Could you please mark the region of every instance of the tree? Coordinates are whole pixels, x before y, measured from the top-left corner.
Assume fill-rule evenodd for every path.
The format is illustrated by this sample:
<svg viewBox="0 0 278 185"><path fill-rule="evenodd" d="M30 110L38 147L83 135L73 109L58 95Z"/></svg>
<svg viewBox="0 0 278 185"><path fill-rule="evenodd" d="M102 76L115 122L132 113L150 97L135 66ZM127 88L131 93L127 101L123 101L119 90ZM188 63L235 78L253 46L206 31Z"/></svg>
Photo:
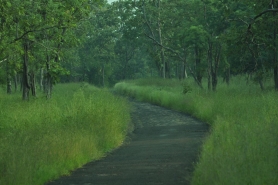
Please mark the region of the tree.
<svg viewBox="0 0 278 185"><path fill-rule="evenodd" d="M91 2L90 0L75 1L75 0L64 2L59 0L55 1L48 1L44 0L23 2L23 1L14 0L2 3L0 7L1 11L1 17L0 21L1 27L0 48L2 60L7 60L11 54L8 51L16 49L22 56L22 76L23 93L22 97L25 101L29 99L29 91L32 90L32 94L36 96L35 85L35 81L36 71L44 68L43 64L45 65L46 73L46 94L49 99L51 96L51 89L53 82L54 84L58 77L64 71L61 67L60 63L62 54L61 53L62 48L66 46L75 45L78 41L74 35L76 29L80 29L82 24L93 14L92 9L102 1ZM10 74L8 69L7 71L7 84L8 92L10 92ZM34 54L40 62L34 61ZM11 62L7 62L7 69L9 68ZM43 51L44 55L39 55L35 53L41 53ZM12 4L16 4L18 6L12 6Z"/></svg>

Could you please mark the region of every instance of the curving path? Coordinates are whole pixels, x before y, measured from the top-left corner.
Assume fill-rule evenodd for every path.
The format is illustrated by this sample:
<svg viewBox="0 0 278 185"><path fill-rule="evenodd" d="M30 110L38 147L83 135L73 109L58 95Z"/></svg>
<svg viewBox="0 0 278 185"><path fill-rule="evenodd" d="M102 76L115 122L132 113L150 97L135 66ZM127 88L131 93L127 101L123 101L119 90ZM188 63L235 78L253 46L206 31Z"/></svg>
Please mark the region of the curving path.
<svg viewBox="0 0 278 185"><path fill-rule="evenodd" d="M134 131L129 137L130 139L122 146L101 160L89 163L73 172L70 176L66 176L52 182L45 185L182 185L190 184L190 180L192 175L194 164L197 160L201 145L208 132L209 126L187 115L157 106L146 103L132 101L133 106L132 117L132 121L134 125Z"/></svg>

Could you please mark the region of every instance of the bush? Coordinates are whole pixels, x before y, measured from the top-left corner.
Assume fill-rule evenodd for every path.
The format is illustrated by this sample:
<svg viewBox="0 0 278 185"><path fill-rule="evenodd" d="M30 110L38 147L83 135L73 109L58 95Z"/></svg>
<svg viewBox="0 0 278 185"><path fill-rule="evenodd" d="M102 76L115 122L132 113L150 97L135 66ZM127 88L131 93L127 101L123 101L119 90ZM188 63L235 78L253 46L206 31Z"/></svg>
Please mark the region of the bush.
<svg viewBox="0 0 278 185"><path fill-rule="evenodd" d="M211 125L211 133L205 142L200 156L200 160L196 165L192 185L219 185L250 184L254 185L269 184L278 184L278 160L277 155L278 151L278 147L277 143L278 139L278 106L277 102L278 96L276 92L267 91L262 93L259 87L254 84L247 84L244 80L239 78L232 80L230 86L224 84L219 84L217 92L213 93L202 90L196 88L192 81L187 81L182 90L179 85L175 86L160 86L161 90L159 91L147 82L144 86L144 80L140 79L140 86L137 85L137 81L129 81L116 84L115 90L136 97L137 99L146 101L188 113ZM165 82L155 82L162 85ZM181 91L187 94L182 96Z"/></svg>
<svg viewBox="0 0 278 185"><path fill-rule="evenodd" d="M99 158L112 149L121 145L125 137L128 123L129 123L129 106L125 100L114 96L105 89L98 89L89 85L83 85L80 89L80 84L65 84L56 86L52 100L39 99L33 100L29 102L21 102L19 97L15 95L8 96L4 94L0 94L0 177L0 184L11 185L19 185L42 184L51 179L56 178L64 174L68 174L72 170L88 162Z"/></svg>

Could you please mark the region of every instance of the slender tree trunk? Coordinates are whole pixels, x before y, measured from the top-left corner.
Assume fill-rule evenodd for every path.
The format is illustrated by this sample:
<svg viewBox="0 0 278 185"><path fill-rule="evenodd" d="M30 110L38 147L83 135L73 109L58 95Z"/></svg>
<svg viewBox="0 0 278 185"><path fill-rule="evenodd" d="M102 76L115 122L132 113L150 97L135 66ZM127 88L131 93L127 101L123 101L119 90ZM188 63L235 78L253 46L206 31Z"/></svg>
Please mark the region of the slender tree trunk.
<svg viewBox="0 0 278 185"><path fill-rule="evenodd" d="M180 65L176 67L181 67L177 69L177 72L179 76L178 76L180 80L185 80L183 79L187 78L187 73L185 63L187 62L184 61L180 62Z"/></svg>
<svg viewBox="0 0 278 185"><path fill-rule="evenodd" d="M164 64L165 62L165 69L166 67L165 76L167 78L171 78L171 69L170 71L171 68L170 63L165 61ZM165 60L165 59L164 58L164 60Z"/></svg>
<svg viewBox="0 0 278 185"><path fill-rule="evenodd" d="M212 85L211 78L211 70L209 69L207 70L208 76L208 80L207 78L208 82L207 81L208 84L208 90L211 91L211 83Z"/></svg>
<svg viewBox="0 0 278 185"><path fill-rule="evenodd" d="M46 49L46 61L45 65L46 65L45 77L44 79L41 75L41 84L43 80L44 82L43 86L44 92L46 94L46 98L49 99L51 98L52 84L52 79L50 71L51 70L50 57L48 51L48 49ZM42 13L42 16L45 22L46 22L47 17L48 15L46 10L44 9ZM49 41L48 34L47 30L45 30L44 34L44 38L47 42ZM47 1L44 2L47 4ZM41 71L41 73L43 72L45 71Z"/></svg>
<svg viewBox="0 0 278 185"><path fill-rule="evenodd" d="M195 73L193 71L189 66L189 70L193 77L198 86L202 89L203 89L203 86L202 85L198 80Z"/></svg>
<svg viewBox="0 0 278 185"><path fill-rule="evenodd" d="M44 71L43 67L41 67L40 72L40 91L44 92L43 91L44 87L43 89L44 75Z"/></svg>
<svg viewBox="0 0 278 185"><path fill-rule="evenodd" d="M19 75L15 74L14 77L14 90L16 93L18 86L18 77L17 76Z"/></svg>
<svg viewBox="0 0 278 185"><path fill-rule="evenodd" d="M218 83L217 72L214 72L212 75L212 90L215 91L216 91L216 88Z"/></svg>
<svg viewBox="0 0 278 185"><path fill-rule="evenodd" d="M184 79L188 78L187 70L186 69L186 65L184 65Z"/></svg>
<svg viewBox="0 0 278 185"><path fill-rule="evenodd" d="M161 46L163 46L162 35L161 26L160 13L161 9L161 5L160 0L158 0L157 9L158 7L158 23L157 21L158 28L158 32L159 42ZM163 47L160 47L160 53L161 61L163 65L163 78L166 78L166 69L167 65L166 67L165 56L165 52Z"/></svg>
<svg viewBox="0 0 278 185"><path fill-rule="evenodd" d="M219 43L215 49L214 65L212 68L211 76L212 78L212 90L215 91L216 91L216 89L218 82L218 75L217 77L218 73L219 64L220 60L221 52L222 47L220 43Z"/></svg>
<svg viewBox="0 0 278 185"><path fill-rule="evenodd" d="M266 90L265 89L264 84L262 79L259 79L259 84L262 91Z"/></svg>
<svg viewBox="0 0 278 185"><path fill-rule="evenodd" d="M275 20L274 22L273 39L273 56L274 72L274 76L275 90L278 91L278 68L277 53L277 46L276 41L277 35L276 37L277 31L277 20ZM274 18L276 15L275 11L273 14Z"/></svg>
<svg viewBox="0 0 278 185"><path fill-rule="evenodd" d="M224 73L223 82L225 82L229 87L230 83L230 67L227 67L229 68L225 69Z"/></svg>
<svg viewBox="0 0 278 185"><path fill-rule="evenodd" d="M22 99L25 100L29 100L29 92L30 88L28 76L28 62L29 58L28 56L29 44L27 40L25 38L23 46L24 48L23 64L23 68L22 83Z"/></svg>
<svg viewBox="0 0 278 185"><path fill-rule="evenodd" d="M32 96L36 97L36 84L35 75L33 71L31 74L30 72L30 86L32 94Z"/></svg>
<svg viewBox="0 0 278 185"><path fill-rule="evenodd" d="M208 40L208 50L207 54L208 66L208 72L207 70L208 74L208 90L211 90L212 88L212 80L211 82L212 76L212 61L213 63L212 54L212 47L213 47L211 42L212 41Z"/></svg>
<svg viewBox="0 0 278 185"><path fill-rule="evenodd" d="M196 77L199 83L202 84L202 77L203 77L202 73L201 64L200 54L200 50L196 45L195 47L195 63Z"/></svg>
<svg viewBox="0 0 278 185"><path fill-rule="evenodd" d="M23 76L22 74L19 78L20 86L20 91L23 91L23 81L22 76Z"/></svg>
<svg viewBox="0 0 278 185"><path fill-rule="evenodd" d="M7 94L11 94L12 93L12 89L11 74L10 59L7 59L6 62L6 69L7 83Z"/></svg>
<svg viewBox="0 0 278 185"><path fill-rule="evenodd" d="M186 64L187 60L186 62L187 56L187 52L185 48L184 49L184 57L182 62L183 64L183 79L188 78L188 76L186 68Z"/></svg>
<svg viewBox="0 0 278 185"><path fill-rule="evenodd" d="M19 80L20 82L20 77L17 73L17 71L14 76L14 81L15 93L17 91L18 83ZM19 23L18 22L20 21L16 20L15 24L16 22L16 37L17 39L19 34L18 33L18 27ZM22 82L21 85L20 90L22 90Z"/></svg>
<svg viewBox="0 0 278 185"><path fill-rule="evenodd" d="M46 75L45 84L45 88L46 98L49 99L51 98L52 82L51 73L50 75L51 66L50 61L50 57L48 53L48 51L46 51Z"/></svg>

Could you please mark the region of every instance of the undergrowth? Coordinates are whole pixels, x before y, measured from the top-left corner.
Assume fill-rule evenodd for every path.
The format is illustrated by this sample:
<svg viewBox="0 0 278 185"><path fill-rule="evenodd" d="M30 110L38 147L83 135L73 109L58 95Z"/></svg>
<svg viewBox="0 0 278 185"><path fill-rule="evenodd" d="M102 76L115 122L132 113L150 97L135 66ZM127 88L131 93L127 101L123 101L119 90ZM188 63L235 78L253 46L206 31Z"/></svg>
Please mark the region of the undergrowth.
<svg viewBox="0 0 278 185"><path fill-rule="evenodd" d="M125 138L127 127L129 120L129 106L125 100L114 96L106 90L101 90L87 84L61 84L54 87L54 93L51 100L47 100L43 97L32 99L27 102L23 102L17 94L11 95L7 95L3 92L0 93L0 184L11 185L33 185L43 184L51 179L70 173L70 171L90 161L100 158L113 149L121 144Z"/></svg>
<svg viewBox="0 0 278 185"><path fill-rule="evenodd" d="M122 82L115 85L115 90L129 96L134 97L142 101L146 101L180 111L188 113L211 125L211 133L204 143L198 163L196 165L192 182L193 185L229 185L242 184L247 185L278 184L278 134L278 103L277 105L278 96L277 92L269 91L262 92L257 85L251 83L247 84L242 78L234 78L230 85L223 84L219 84L217 92L211 92L198 88L191 79L181 82L177 80L154 79L156 80L144 79Z"/></svg>

